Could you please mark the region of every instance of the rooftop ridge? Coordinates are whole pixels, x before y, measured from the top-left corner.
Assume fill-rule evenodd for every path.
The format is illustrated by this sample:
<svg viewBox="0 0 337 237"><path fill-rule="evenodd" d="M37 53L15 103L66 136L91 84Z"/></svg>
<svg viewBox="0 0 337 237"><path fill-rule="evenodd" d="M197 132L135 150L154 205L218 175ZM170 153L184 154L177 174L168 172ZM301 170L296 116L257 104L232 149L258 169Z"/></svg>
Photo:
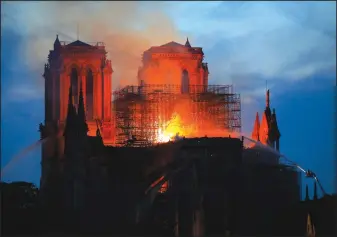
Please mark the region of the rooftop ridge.
<svg viewBox="0 0 337 237"><path fill-rule="evenodd" d="M68 45L72 46L73 45L69 45L78 41L84 44L85 44L96 47L101 47L105 46L105 43L100 41L96 42L85 42L78 40L74 41L60 41L61 46L70 46Z"/></svg>

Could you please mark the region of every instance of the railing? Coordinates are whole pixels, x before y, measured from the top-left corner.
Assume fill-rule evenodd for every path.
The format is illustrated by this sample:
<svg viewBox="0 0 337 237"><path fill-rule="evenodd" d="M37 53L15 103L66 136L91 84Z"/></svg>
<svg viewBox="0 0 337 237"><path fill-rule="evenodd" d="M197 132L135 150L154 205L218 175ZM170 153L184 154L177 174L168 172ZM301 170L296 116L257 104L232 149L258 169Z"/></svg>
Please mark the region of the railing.
<svg viewBox="0 0 337 237"><path fill-rule="evenodd" d="M112 94L127 93L144 94L157 92L158 93L181 93L181 85L169 84L145 84L141 86L127 86L116 91ZM232 94L233 90L232 85L189 85L188 88L189 94L200 93L223 94L224 94L237 97L236 94Z"/></svg>
<svg viewBox="0 0 337 237"><path fill-rule="evenodd" d="M105 43L103 42L83 42L85 43L95 47L105 47ZM65 46L71 43L73 43L73 41L60 41L61 46Z"/></svg>

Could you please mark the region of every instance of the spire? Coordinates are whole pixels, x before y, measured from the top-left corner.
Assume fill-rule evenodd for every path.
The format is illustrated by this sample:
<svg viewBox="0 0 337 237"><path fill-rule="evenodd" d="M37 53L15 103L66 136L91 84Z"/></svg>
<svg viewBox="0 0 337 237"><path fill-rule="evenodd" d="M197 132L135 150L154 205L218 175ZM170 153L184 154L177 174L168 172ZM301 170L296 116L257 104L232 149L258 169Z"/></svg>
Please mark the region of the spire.
<svg viewBox="0 0 337 237"><path fill-rule="evenodd" d="M305 201L309 201L310 200L309 196L309 192L308 185L306 185L305 196Z"/></svg>
<svg viewBox="0 0 337 237"><path fill-rule="evenodd" d="M79 131L81 134L85 134L86 135L88 131L88 126L86 122L86 118L84 104L83 94L82 85L82 81L80 81L80 89L79 96L78 113Z"/></svg>
<svg viewBox="0 0 337 237"><path fill-rule="evenodd" d="M188 36L185 44L186 47L191 47L191 45L189 41Z"/></svg>
<svg viewBox="0 0 337 237"><path fill-rule="evenodd" d="M255 121L252 133L252 138L257 141L261 140L260 139L259 136L260 124L259 119L259 115L257 111Z"/></svg>
<svg viewBox="0 0 337 237"><path fill-rule="evenodd" d="M279 142L281 135L281 134L278 127L276 114L275 109L274 107L272 116L273 118L273 123L275 124L273 124L275 136L276 140L275 139L276 144L275 145L277 146L275 147L278 152L280 148L280 140Z"/></svg>
<svg viewBox="0 0 337 237"><path fill-rule="evenodd" d="M269 140L271 144L271 146L277 150L279 150L279 139L281 135L279 130L278 127L277 122L275 109L273 109L273 111L270 117L269 126Z"/></svg>
<svg viewBox="0 0 337 237"><path fill-rule="evenodd" d="M96 137L98 140L101 146L102 144L104 146L103 140L100 130L99 126L99 122L100 121L96 120L96 124L97 128L96 133Z"/></svg>
<svg viewBox="0 0 337 237"><path fill-rule="evenodd" d="M269 126L267 116L265 111L262 116L259 132L259 139L261 143L266 145L269 144Z"/></svg>
<svg viewBox="0 0 337 237"><path fill-rule="evenodd" d="M279 132L277 121L276 112L274 107L273 109L272 116L273 122L273 126L275 130L275 138L278 139L281 137L280 130Z"/></svg>
<svg viewBox="0 0 337 237"><path fill-rule="evenodd" d="M75 108L73 104L72 87L72 85L70 85L69 91L68 102L68 106L66 122L66 126L64 132L64 136L70 135L73 131L75 131L74 127L76 126L76 112Z"/></svg>
<svg viewBox="0 0 337 237"><path fill-rule="evenodd" d="M58 35L56 35L56 38L54 42L54 49L58 49L61 45L60 41L59 40Z"/></svg>
<svg viewBox="0 0 337 237"><path fill-rule="evenodd" d="M314 183L314 194L313 199L316 200L318 199L317 192L317 185L315 181Z"/></svg>
<svg viewBox="0 0 337 237"><path fill-rule="evenodd" d="M97 137L101 137L101 133L100 132L98 120L96 120L96 127L97 125L96 135Z"/></svg>
<svg viewBox="0 0 337 237"><path fill-rule="evenodd" d="M68 98L68 112L69 110L69 106L73 106L73 99L72 92L73 88L72 90L72 84L70 84Z"/></svg>
<svg viewBox="0 0 337 237"><path fill-rule="evenodd" d="M266 92L266 108L269 108L270 104L270 99L269 92L269 88Z"/></svg>

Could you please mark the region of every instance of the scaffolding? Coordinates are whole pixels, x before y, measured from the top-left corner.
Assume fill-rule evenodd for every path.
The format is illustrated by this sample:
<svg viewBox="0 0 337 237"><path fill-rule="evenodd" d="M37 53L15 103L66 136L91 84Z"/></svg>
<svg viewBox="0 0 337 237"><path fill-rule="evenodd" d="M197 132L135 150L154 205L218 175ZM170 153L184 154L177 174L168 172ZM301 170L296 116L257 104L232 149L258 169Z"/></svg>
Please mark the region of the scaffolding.
<svg viewBox="0 0 337 237"><path fill-rule="evenodd" d="M190 110L189 115L196 124L202 125L203 121L211 121L218 129L222 129L231 132L241 132L241 108L240 95L233 93L233 89L231 85L189 85L188 93L182 94L180 85L144 85L140 86L127 86L113 93L113 111L115 122L115 146L146 146L151 145L156 142L159 130L166 126L172 117L176 105L182 101L186 101Z"/></svg>

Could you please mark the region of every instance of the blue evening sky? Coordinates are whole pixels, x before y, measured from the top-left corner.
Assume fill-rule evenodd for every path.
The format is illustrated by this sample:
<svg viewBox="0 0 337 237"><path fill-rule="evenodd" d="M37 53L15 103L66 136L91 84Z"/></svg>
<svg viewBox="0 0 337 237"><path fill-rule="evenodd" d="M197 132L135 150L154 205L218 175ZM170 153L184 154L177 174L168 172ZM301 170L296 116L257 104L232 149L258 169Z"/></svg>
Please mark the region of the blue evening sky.
<svg viewBox="0 0 337 237"><path fill-rule="evenodd" d="M40 153L39 146L15 161L9 162L15 155L39 139L38 124L44 120L43 89L43 65L58 33L61 40L68 41L76 40L78 24L80 39L87 42L104 41L115 71L113 75L114 88L127 84L136 82L137 69L140 64L141 53L152 45L159 45L172 41L184 43L188 35L192 46L203 47L210 71L210 84L233 84L236 91L242 95L242 113L243 133L251 134L256 112L262 113L264 106L265 85L266 80L271 91L271 106L276 108L281 135L281 152L303 167L314 170L328 192L336 192L333 180L336 169L333 132L335 127L334 121L336 68L336 2L330 2L5 2L1 2L1 81L2 85L1 102L1 166L5 166L10 162L2 176L4 181L25 180L38 184L40 172Z"/></svg>

